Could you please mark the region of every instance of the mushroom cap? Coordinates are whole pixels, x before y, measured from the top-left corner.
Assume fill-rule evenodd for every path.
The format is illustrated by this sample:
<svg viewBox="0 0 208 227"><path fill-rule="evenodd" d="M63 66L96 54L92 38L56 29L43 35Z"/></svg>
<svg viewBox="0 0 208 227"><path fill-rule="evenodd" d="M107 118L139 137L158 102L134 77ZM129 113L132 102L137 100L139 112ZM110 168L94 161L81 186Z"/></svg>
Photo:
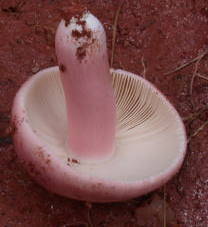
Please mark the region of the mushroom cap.
<svg viewBox="0 0 208 227"><path fill-rule="evenodd" d="M106 160L95 163L89 163L73 159L65 145L67 133L67 118L64 94L58 67L53 67L41 71L29 79L21 88L18 92L15 98L12 111L12 119L16 129L13 137L15 149L22 162L29 173L36 181L52 192L68 197L80 200L95 202L109 202L126 200L132 198L145 194L161 186L177 173L183 162L186 150L186 134L183 122L175 109L163 95L152 84L141 77L123 70L117 70L111 69L112 80L116 99L117 111L117 117L115 145L115 149L112 157Z"/></svg>

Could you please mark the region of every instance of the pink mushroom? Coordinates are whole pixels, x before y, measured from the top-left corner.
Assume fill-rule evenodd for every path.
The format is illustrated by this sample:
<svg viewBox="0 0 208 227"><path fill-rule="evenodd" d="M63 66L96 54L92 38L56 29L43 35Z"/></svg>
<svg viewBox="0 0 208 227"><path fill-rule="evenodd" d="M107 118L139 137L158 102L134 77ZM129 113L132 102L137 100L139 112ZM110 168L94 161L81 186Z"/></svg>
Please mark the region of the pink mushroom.
<svg viewBox="0 0 208 227"><path fill-rule="evenodd" d="M98 202L108 202L125 200L145 194L159 187L169 180L181 167L186 151L186 135L183 123L176 110L167 100L152 84L140 77L124 70L115 70L109 68L107 53L105 32L100 22L89 11L75 12L74 17L66 17L59 24L56 35L56 52L58 60L58 66L42 70L27 81L18 92L15 98L12 111L12 118L15 126L14 141L15 150L28 171L39 183L52 192L75 199Z"/></svg>

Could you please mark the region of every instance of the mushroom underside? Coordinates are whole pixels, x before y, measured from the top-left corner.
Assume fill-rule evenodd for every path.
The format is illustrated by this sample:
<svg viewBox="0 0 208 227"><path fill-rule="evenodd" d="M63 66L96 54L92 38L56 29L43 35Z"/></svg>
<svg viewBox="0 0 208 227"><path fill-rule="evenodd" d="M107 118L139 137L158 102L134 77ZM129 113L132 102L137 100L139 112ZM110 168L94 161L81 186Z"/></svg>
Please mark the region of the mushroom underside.
<svg viewBox="0 0 208 227"><path fill-rule="evenodd" d="M128 181L132 182L150 179L176 166L180 166L184 158L186 139L184 127L182 122L177 112L161 93L151 84L142 78L126 71L111 69L112 81L115 94L117 111L117 117L115 143L115 149L112 156L108 160L100 161L96 163L81 162L74 158L66 146L67 132L67 118L64 94L58 67L54 67L45 73L40 73L34 76L33 81L30 85L25 96L25 101L24 105L30 125L34 133L46 146L50 152L62 161L69 169L72 168L84 175L88 175L92 177L116 181Z"/></svg>

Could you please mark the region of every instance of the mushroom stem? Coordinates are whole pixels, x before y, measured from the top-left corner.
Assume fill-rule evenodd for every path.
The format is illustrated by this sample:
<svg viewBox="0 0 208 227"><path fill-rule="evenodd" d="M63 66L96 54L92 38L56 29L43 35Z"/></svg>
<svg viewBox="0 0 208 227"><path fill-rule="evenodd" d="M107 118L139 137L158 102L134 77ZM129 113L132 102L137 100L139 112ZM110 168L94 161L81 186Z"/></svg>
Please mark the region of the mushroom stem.
<svg viewBox="0 0 208 227"><path fill-rule="evenodd" d="M56 53L66 101L68 124L68 133L67 144L69 152L75 157L80 160L89 161L93 161L104 160L108 158L112 155L114 148L116 117L116 107L114 93L111 79L107 52L105 31L98 19L88 12L77 12L70 20L65 18L60 23L57 30L55 42L56 48Z"/></svg>

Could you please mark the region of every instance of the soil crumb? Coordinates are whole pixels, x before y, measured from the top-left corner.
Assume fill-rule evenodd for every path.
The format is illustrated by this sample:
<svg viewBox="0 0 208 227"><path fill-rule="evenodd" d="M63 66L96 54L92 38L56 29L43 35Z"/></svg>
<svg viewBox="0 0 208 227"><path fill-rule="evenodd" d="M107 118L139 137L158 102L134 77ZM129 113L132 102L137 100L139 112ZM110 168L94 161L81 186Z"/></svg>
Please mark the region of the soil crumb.
<svg viewBox="0 0 208 227"><path fill-rule="evenodd" d="M75 19L80 19L82 17L83 13L87 11L87 10L86 6L80 4L72 3L74 2L70 3L68 8L67 10L63 12L62 16L65 21L65 26L67 27L69 24L72 17L77 18Z"/></svg>

